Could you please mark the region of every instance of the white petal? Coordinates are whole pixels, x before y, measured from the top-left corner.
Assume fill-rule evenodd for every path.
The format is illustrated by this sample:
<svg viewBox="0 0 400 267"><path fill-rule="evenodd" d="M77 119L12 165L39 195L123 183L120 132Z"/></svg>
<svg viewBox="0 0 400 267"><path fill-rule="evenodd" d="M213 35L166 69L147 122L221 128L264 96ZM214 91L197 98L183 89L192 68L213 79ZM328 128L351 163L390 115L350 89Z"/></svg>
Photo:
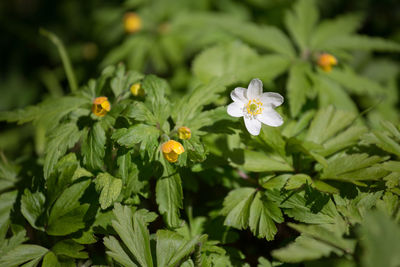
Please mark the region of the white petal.
<svg viewBox="0 0 400 267"><path fill-rule="evenodd" d="M243 103L239 102L234 102L230 104L229 104L227 108L227 112L230 116L235 117L242 117L243 115Z"/></svg>
<svg viewBox="0 0 400 267"><path fill-rule="evenodd" d="M283 124L283 120L279 113L272 109L266 109L268 110L264 110L261 114L260 113L257 117L258 120L263 123L270 126L277 127L282 125Z"/></svg>
<svg viewBox="0 0 400 267"><path fill-rule="evenodd" d="M259 135L261 128L261 122L256 119L252 119L244 117L244 119L245 125L250 134L255 136Z"/></svg>
<svg viewBox="0 0 400 267"><path fill-rule="evenodd" d="M278 93L271 92L267 92L262 94L261 99L260 99L263 104L270 104L274 107L278 107L279 106L284 102L284 98Z"/></svg>
<svg viewBox="0 0 400 267"><path fill-rule="evenodd" d="M250 100L257 98L258 98L262 95L263 89L263 85L261 81L262 80L257 79L253 79L250 83L247 92L247 99Z"/></svg>
<svg viewBox="0 0 400 267"><path fill-rule="evenodd" d="M246 93L247 89L246 88L238 87L232 91L230 95L233 101L235 102L240 101L244 103L248 102L247 101L246 97Z"/></svg>

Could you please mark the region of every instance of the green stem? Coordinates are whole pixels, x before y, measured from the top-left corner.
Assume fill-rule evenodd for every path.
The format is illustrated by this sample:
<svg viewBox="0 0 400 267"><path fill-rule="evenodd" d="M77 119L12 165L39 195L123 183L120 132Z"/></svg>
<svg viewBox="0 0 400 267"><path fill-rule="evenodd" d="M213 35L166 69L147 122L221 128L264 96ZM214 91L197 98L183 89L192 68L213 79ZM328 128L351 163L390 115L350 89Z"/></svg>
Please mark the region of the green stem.
<svg viewBox="0 0 400 267"><path fill-rule="evenodd" d="M78 87L75 75L69 58L65 48L61 40L53 33L42 28L38 30L40 34L48 38L57 48L61 58L67 78L71 89L71 92L75 93L78 89Z"/></svg>
<svg viewBox="0 0 400 267"><path fill-rule="evenodd" d="M201 267L202 265L202 260L201 253L202 243L200 242L195 245L194 258L194 266L197 267Z"/></svg>

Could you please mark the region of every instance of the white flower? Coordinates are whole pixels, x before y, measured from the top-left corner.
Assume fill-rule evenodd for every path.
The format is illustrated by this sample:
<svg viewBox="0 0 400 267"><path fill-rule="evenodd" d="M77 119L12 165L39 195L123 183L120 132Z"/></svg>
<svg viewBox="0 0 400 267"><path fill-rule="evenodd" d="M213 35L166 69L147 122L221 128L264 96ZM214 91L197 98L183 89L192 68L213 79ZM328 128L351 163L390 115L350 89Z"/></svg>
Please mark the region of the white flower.
<svg viewBox="0 0 400 267"><path fill-rule="evenodd" d="M239 87L235 88L231 93L231 97L234 102L227 106L227 112L230 116L237 117L244 117L245 126L251 135L259 135L261 128L261 123L275 127L281 126L283 124L283 120L279 113L277 113L274 109L283 103L284 99L280 94L272 92L263 93L263 86L261 80L257 79L253 79L249 84L248 89Z"/></svg>

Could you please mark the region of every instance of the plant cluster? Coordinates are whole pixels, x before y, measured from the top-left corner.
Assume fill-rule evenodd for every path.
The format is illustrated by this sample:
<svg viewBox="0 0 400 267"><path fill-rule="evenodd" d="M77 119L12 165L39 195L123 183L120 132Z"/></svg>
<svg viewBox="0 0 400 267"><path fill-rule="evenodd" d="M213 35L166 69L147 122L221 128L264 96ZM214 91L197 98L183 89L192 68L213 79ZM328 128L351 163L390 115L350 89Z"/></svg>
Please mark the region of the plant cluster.
<svg viewBox="0 0 400 267"><path fill-rule="evenodd" d="M13 160L1 152L0 173L0 267L20 266L171 266L310 266L400 266L400 137L397 83L398 67L394 61L380 59L372 52L395 53L400 51L399 43L355 33L362 23L361 14L348 14L320 21L318 7L312 0L298 0L284 15L284 29L250 22L233 12L211 12L191 1L131 1L126 2L125 9L115 9L125 28L114 33L125 37L108 52L101 64L104 68L98 78L79 86L63 45L53 33L41 30L58 48L65 68L70 94L50 97L38 104L13 111L0 111L0 121L31 125L32 146ZM129 12L122 16L124 10L136 8Z"/></svg>

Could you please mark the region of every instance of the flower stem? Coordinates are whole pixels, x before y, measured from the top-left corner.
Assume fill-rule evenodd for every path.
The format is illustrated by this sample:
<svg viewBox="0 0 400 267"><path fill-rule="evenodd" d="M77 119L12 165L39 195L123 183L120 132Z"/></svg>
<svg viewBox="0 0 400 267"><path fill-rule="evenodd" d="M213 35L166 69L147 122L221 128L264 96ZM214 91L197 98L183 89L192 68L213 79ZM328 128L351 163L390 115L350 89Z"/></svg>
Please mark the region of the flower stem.
<svg viewBox="0 0 400 267"><path fill-rule="evenodd" d="M48 38L57 48L61 58L63 65L68 81L70 88L73 93L77 91L78 87L74 71L73 70L71 63L65 48L61 40L53 33L46 30L40 27L39 32L40 34Z"/></svg>

